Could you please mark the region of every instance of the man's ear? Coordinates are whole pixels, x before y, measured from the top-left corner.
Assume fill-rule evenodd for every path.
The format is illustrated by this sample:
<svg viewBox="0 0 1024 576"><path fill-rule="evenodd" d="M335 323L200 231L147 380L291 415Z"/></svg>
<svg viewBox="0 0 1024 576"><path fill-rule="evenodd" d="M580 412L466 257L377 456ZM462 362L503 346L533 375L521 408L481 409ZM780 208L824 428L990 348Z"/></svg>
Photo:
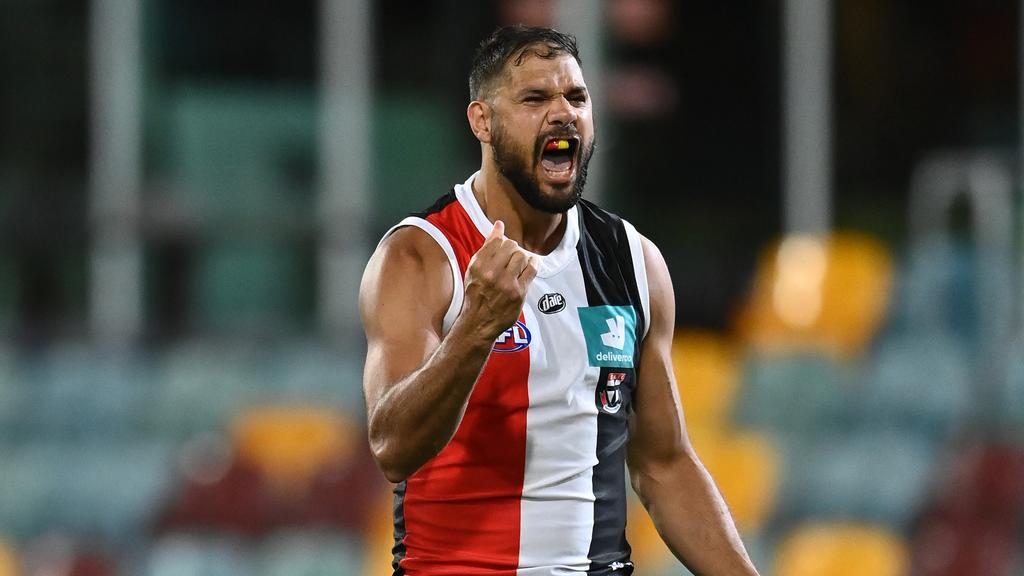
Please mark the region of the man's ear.
<svg viewBox="0 0 1024 576"><path fill-rule="evenodd" d="M479 100L475 100L469 103L467 110L467 116L470 127L477 139L482 143L491 143L491 119L493 111L488 103Z"/></svg>

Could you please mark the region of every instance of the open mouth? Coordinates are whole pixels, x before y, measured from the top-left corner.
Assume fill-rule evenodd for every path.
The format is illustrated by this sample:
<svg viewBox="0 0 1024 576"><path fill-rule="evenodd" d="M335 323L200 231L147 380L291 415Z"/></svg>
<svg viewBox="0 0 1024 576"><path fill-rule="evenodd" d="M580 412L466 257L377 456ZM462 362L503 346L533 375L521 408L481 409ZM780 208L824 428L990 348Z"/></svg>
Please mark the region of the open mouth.
<svg viewBox="0 0 1024 576"><path fill-rule="evenodd" d="M544 169L553 175L563 175L568 176L573 170L579 143L578 139L573 137L564 138L556 137L547 139L542 147L541 156L541 164Z"/></svg>

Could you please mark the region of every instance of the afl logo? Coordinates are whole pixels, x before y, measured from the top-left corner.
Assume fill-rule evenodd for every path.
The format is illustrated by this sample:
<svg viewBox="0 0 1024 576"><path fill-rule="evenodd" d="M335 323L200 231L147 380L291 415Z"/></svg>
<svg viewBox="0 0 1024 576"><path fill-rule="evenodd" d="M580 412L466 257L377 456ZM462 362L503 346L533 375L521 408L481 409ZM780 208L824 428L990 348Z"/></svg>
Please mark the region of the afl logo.
<svg viewBox="0 0 1024 576"><path fill-rule="evenodd" d="M493 347L493 351L502 353L519 351L528 347L531 341L532 337L530 332L522 321L517 321L513 326L507 329L497 338Z"/></svg>
<svg viewBox="0 0 1024 576"><path fill-rule="evenodd" d="M565 308L565 299L563 295L559 293L548 293L543 295L538 302L538 308L542 313L549 314L557 313Z"/></svg>
<svg viewBox="0 0 1024 576"><path fill-rule="evenodd" d="M626 377L625 373L611 372L608 376L604 389L599 391L599 398L602 410L609 414L614 414L618 412L622 405L622 392L621 387Z"/></svg>

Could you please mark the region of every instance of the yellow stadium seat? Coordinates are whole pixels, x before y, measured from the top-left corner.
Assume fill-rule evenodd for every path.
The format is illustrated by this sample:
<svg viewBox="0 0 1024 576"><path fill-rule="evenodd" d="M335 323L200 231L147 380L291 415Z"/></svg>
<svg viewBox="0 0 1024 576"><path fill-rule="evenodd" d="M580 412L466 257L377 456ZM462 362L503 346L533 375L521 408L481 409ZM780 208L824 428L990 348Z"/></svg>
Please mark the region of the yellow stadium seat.
<svg viewBox="0 0 1024 576"><path fill-rule="evenodd" d="M802 236L788 237L766 251L759 262L751 294L739 313L737 330L744 341L763 351L811 347L846 357L854 356L863 351L877 332L887 312L893 281L892 256L884 245L868 235L851 232L838 232L826 237Z"/></svg>
<svg viewBox="0 0 1024 576"><path fill-rule="evenodd" d="M798 528L784 539L777 552L774 574L788 576L905 576L909 569L909 545L899 536L883 528L868 525L846 524L810 524Z"/></svg>
<svg viewBox="0 0 1024 576"><path fill-rule="evenodd" d="M758 532L769 518L776 504L780 483L780 457L774 444L765 436L751 432L722 431L714 432L705 430L691 435L691 440L699 456L714 479L729 507L738 529L747 534Z"/></svg>
<svg viewBox="0 0 1024 576"><path fill-rule="evenodd" d="M724 337L710 332L694 331L680 331L675 334L672 350L672 360L678 388L688 425L694 427L720 427L729 414L737 393L740 369L739 359L735 346Z"/></svg>
<svg viewBox="0 0 1024 576"><path fill-rule="evenodd" d="M714 479L729 507L738 529L744 534L756 534L767 520L775 505L779 484L779 457L773 444L765 437L752 433L702 428L690 436L696 451ZM674 557L662 541L646 511L636 497L630 496L627 520L627 538L633 550L633 558L637 565L645 567L644 572L678 564Z"/></svg>
<svg viewBox="0 0 1024 576"><path fill-rule="evenodd" d="M20 564L17 552L13 545L0 538L0 576L19 576L20 572Z"/></svg>
<svg viewBox="0 0 1024 576"><path fill-rule="evenodd" d="M381 492L366 537L364 568L365 573L369 576L390 576L393 572L391 564L392 560L392 548L394 544L394 532L393 509L394 498L390 484L387 489Z"/></svg>
<svg viewBox="0 0 1024 576"><path fill-rule="evenodd" d="M298 405L272 405L249 409L237 417L232 424L232 437L239 457L255 464L267 478L271 485L285 497L297 497L302 495L315 475L331 463L345 460L353 454L358 438L358 426L337 411L325 407Z"/></svg>

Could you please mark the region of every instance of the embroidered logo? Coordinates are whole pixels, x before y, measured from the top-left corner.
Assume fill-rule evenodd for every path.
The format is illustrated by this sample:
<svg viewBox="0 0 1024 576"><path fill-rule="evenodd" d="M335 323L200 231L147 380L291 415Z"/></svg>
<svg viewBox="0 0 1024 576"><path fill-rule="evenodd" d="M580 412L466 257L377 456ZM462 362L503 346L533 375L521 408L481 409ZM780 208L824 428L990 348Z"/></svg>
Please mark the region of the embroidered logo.
<svg viewBox="0 0 1024 576"><path fill-rule="evenodd" d="M603 389L599 390L599 397L601 405L601 409L608 414L614 414L618 412L622 405L622 392L621 387L626 377L626 373L614 372L609 373Z"/></svg>
<svg viewBox="0 0 1024 576"><path fill-rule="evenodd" d="M547 293L542 296L538 302L538 309L545 314L553 314L565 309L565 299L563 295L559 293Z"/></svg>
<svg viewBox="0 0 1024 576"><path fill-rule="evenodd" d="M601 334L601 340L604 345L621 351L625 345L625 320L623 316L616 316L606 320L609 330L607 333Z"/></svg>
<svg viewBox="0 0 1024 576"><path fill-rule="evenodd" d="M522 321L517 321L514 325L507 329L497 338L493 347L493 351L503 353L520 351L528 347L532 339L530 331Z"/></svg>
<svg viewBox="0 0 1024 576"><path fill-rule="evenodd" d="M588 355L588 365L596 367L607 367L630 368L634 367L634 354L637 319L633 306L595 306L577 308L587 347Z"/></svg>

